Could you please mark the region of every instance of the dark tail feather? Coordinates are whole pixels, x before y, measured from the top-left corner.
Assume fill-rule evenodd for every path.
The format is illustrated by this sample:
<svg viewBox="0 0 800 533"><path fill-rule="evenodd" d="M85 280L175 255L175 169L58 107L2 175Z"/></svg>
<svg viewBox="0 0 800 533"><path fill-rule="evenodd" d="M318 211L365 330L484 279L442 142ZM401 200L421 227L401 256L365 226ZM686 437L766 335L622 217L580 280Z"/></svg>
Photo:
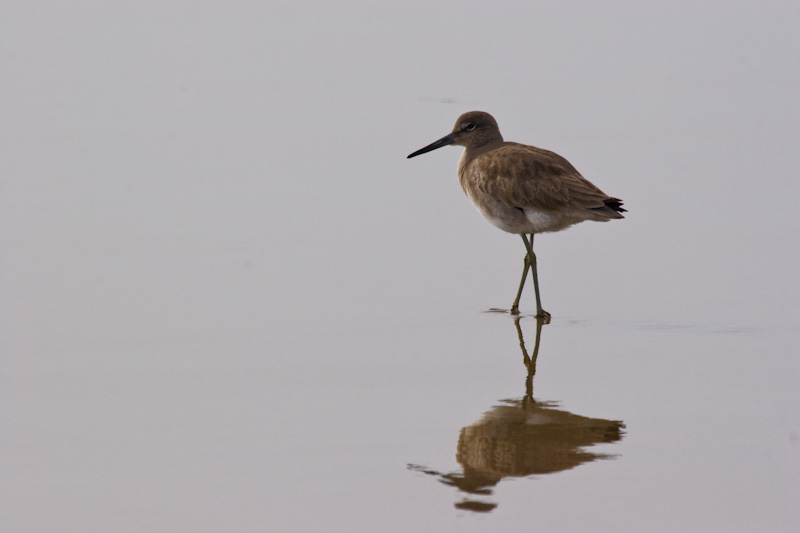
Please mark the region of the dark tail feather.
<svg viewBox="0 0 800 533"><path fill-rule="evenodd" d="M623 202L619 199L610 197L603 200L603 206L599 207L591 208L592 211L608 219L620 219L625 217L621 213L628 211L622 207Z"/></svg>
<svg viewBox="0 0 800 533"><path fill-rule="evenodd" d="M623 201L617 198L609 198L604 201L604 205L608 208L612 210L617 214L623 213L628 211L622 207ZM622 215L619 216L622 217Z"/></svg>

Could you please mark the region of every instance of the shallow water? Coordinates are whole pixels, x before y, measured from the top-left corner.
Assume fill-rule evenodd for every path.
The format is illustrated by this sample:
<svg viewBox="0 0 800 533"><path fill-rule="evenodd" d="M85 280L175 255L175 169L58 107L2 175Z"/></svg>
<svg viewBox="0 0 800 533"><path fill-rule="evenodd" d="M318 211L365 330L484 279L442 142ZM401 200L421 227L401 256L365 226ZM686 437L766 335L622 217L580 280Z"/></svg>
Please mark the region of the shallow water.
<svg viewBox="0 0 800 533"><path fill-rule="evenodd" d="M800 450L797 214L800 124L797 7L779 3L687 4L673 8L579 3L499 10L476 4L385 8L270 5L228 8L179 3L169 6L66 8L5 3L1 8L2 62L9 81L2 96L1 221L2 316L0 410L0 531L438 531L442 530L795 531L800 527ZM523 244L484 221L466 201L455 177L458 149L444 149L407 161L406 154L446 134L461 111L481 108L495 115L506 138L555 150L630 210L624 219L535 238L544 307L554 315L549 325L536 322L532 290L523 295L521 320L489 309L510 307L522 267Z"/></svg>

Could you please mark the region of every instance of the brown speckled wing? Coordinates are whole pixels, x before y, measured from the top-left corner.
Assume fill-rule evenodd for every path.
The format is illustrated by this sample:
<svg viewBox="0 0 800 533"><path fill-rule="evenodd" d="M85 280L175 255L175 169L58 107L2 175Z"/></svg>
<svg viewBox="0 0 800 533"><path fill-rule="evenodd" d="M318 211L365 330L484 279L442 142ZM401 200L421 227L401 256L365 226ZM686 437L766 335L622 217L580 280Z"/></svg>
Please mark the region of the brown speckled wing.
<svg viewBox="0 0 800 533"><path fill-rule="evenodd" d="M506 205L523 208L534 208L541 211L556 211L571 208L592 210L598 214L616 218L622 217L613 208L608 206L609 201L619 204L619 200L609 197L582 176L567 160L555 153L530 146L513 143L506 143L501 146L480 155L472 161L468 170L472 176L471 185L483 193L490 195Z"/></svg>

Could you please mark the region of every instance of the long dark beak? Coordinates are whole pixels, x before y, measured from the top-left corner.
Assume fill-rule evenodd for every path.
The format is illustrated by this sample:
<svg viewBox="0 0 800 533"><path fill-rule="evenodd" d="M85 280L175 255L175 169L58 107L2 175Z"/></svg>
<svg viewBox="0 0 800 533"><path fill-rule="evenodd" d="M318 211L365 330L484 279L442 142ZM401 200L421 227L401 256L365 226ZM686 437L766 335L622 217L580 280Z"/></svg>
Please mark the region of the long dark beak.
<svg viewBox="0 0 800 533"><path fill-rule="evenodd" d="M455 134L452 133L414 152L407 156L407 158L411 158L451 144L456 140Z"/></svg>

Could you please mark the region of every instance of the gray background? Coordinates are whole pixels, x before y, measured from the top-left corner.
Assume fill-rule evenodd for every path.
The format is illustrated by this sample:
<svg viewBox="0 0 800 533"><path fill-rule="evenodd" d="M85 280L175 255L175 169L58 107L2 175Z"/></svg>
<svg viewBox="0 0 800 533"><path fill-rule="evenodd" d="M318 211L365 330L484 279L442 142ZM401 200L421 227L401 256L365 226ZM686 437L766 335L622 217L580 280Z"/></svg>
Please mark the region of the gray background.
<svg viewBox="0 0 800 533"><path fill-rule="evenodd" d="M0 531L530 531L797 531L800 464L798 399L798 168L800 164L800 6L795 2L406 2L382 6L356 2L134 2L0 2L0 276ZM555 150L631 211L623 222L589 223L536 239L544 307L554 315L542 333L534 396L580 416L624 421L623 440L587 449L615 457L553 474L504 479L479 499L497 507L480 515L453 506L473 498L406 465L459 473L456 450L460 432L502 401L523 396L525 372L513 320L485 310L511 306L523 258L521 239L493 228L469 205L456 181L457 148L446 148L409 161L405 155L448 133L459 114L476 108L494 114L506 139ZM523 296L521 325L530 349L536 330L532 290Z"/></svg>

